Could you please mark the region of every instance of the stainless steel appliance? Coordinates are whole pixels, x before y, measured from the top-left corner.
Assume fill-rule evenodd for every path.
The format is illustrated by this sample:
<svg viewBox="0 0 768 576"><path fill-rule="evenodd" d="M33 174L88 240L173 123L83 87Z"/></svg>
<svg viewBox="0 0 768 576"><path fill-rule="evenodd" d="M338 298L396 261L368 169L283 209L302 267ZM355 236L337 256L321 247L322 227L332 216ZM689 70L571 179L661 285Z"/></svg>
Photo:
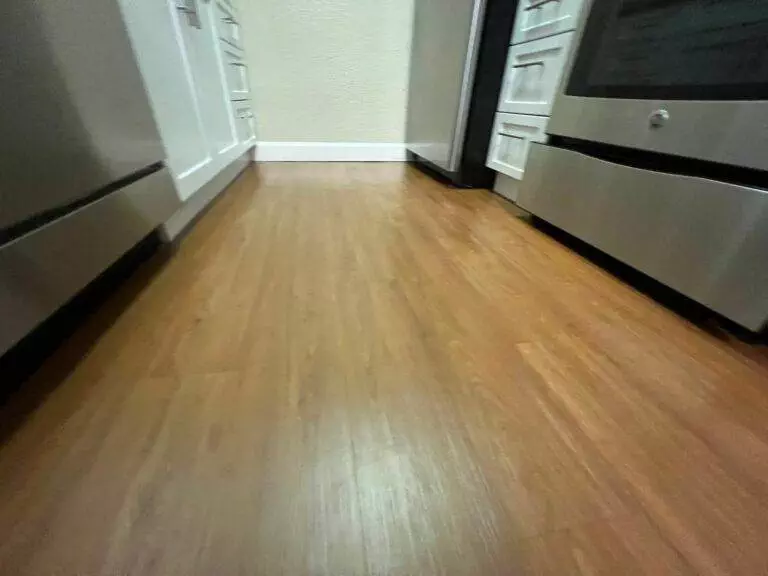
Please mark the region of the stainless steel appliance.
<svg viewBox="0 0 768 576"><path fill-rule="evenodd" d="M595 0L583 30L582 38L564 94L557 100L548 131L553 134L751 168L768 169L768 130L768 63L768 11L763 3L752 0L623 0Z"/></svg>
<svg viewBox="0 0 768 576"><path fill-rule="evenodd" d="M517 2L508 0L417 0L414 9L414 23L407 118L407 148L413 159L432 168L459 186L491 187L495 173L485 166L492 124L503 76Z"/></svg>
<svg viewBox="0 0 768 576"><path fill-rule="evenodd" d="M80 0L71 3L58 0L7 0L0 28L0 257L0 355L6 351L173 213L179 204L169 173L163 164L164 151L116 1L112 0Z"/></svg>
<svg viewBox="0 0 768 576"><path fill-rule="evenodd" d="M746 0L719 2L712 0L594 0L564 92L556 100L548 131L552 136L549 146L536 145L532 151L518 200L521 206L746 327L759 331L768 318L768 84L768 12L762 3Z"/></svg>

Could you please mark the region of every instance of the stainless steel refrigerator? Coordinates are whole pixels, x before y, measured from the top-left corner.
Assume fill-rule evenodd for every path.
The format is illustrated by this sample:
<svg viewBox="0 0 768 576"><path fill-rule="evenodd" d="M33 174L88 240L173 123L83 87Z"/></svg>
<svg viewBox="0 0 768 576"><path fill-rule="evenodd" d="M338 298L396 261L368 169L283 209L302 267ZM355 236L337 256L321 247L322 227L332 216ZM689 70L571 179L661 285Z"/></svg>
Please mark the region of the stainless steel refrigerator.
<svg viewBox="0 0 768 576"><path fill-rule="evenodd" d="M495 174L485 166L494 114L496 110L517 2L513 0L416 0L415 4L406 134L409 156L417 165L424 166L458 186L491 187Z"/></svg>
<svg viewBox="0 0 768 576"><path fill-rule="evenodd" d="M0 25L0 354L4 353L178 209L179 202L163 158L165 154L116 0L34 0L6 0Z"/></svg>

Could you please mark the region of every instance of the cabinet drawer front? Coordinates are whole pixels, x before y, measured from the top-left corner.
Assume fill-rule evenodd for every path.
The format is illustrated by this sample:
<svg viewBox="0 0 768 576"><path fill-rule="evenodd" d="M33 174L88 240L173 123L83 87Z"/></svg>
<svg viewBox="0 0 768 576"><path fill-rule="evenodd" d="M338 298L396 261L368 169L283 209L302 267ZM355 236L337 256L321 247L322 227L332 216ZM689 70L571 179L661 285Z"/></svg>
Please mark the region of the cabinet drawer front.
<svg viewBox="0 0 768 576"><path fill-rule="evenodd" d="M236 118L235 122L237 135L239 143L243 143L253 139L255 133L253 125L253 117L247 116L248 117Z"/></svg>
<svg viewBox="0 0 768 576"><path fill-rule="evenodd" d="M213 11L213 16L218 36L224 42L230 46L242 51L242 42L240 25L231 7L221 0L216 0Z"/></svg>
<svg viewBox="0 0 768 576"><path fill-rule="evenodd" d="M513 45L546 37L563 32L574 30L577 26L578 19L581 9L587 0L522 0L518 6L512 41Z"/></svg>
<svg viewBox="0 0 768 576"><path fill-rule="evenodd" d="M498 113L495 119L487 162L488 167L513 178L522 179L531 144L535 142L546 142L545 130L548 118L544 117L516 114Z"/></svg>
<svg viewBox="0 0 768 576"><path fill-rule="evenodd" d="M498 109L503 112L544 115L549 115L566 65L574 32L570 32L556 36L512 46L509 51L503 85Z"/></svg>
<svg viewBox="0 0 768 576"><path fill-rule="evenodd" d="M233 112L235 125L238 141L243 142L250 140L254 136L253 119L253 114L250 101L246 100L233 102Z"/></svg>
<svg viewBox="0 0 768 576"><path fill-rule="evenodd" d="M235 52L227 49L224 54L226 78L228 91L232 100L241 100L249 98L250 94L248 76L248 70L247 66L241 57Z"/></svg>
<svg viewBox="0 0 768 576"><path fill-rule="evenodd" d="M531 151L525 180L520 184L518 202L521 207L723 315L753 330L759 330L768 318L768 268L765 264L768 251L768 192L762 189L675 173L660 172L618 163L571 150L534 144Z"/></svg>

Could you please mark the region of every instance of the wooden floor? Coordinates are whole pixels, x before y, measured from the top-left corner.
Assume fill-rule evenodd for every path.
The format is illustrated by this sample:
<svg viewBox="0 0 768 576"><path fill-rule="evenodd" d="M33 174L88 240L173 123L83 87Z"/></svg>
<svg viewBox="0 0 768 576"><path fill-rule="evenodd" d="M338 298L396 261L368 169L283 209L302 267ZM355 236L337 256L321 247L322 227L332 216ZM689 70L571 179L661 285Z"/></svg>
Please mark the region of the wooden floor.
<svg viewBox="0 0 768 576"><path fill-rule="evenodd" d="M169 261L147 265L82 328L3 409L4 444L0 452L0 574L17 575L315 575L665 574L768 575L768 355L764 346L743 343L697 328L537 229L487 192L451 190L401 165L283 164L250 168L200 222Z"/></svg>

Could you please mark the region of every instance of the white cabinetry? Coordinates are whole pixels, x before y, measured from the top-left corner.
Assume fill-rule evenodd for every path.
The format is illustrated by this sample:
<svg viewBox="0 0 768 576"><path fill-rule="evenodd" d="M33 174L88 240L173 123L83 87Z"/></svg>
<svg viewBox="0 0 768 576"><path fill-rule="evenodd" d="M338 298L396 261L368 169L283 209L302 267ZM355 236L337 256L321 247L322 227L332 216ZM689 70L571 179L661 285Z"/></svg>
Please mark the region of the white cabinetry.
<svg viewBox="0 0 768 576"><path fill-rule="evenodd" d="M487 166L499 172L494 190L514 201L518 183L523 177L531 142L546 142L546 128L555 98L559 92L577 37L576 29L583 14L588 8L591 0L520 0L514 27L488 155Z"/></svg>
<svg viewBox="0 0 768 576"><path fill-rule="evenodd" d="M514 30L512 38L512 44L518 44L550 36L575 29L584 2L580 0L521 0L518 6Z"/></svg>
<svg viewBox="0 0 768 576"><path fill-rule="evenodd" d="M544 115L549 115L568 58L573 32L562 34L513 46L509 50L502 90L498 108L502 112Z"/></svg>
<svg viewBox="0 0 768 576"><path fill-rule="evenodd" d="M488 159L488 167L518 179L522 178L531 143L545 141L546 137L544 130L546 123L545 117L531 115L498 113L494 125L491 144L491 153Z"/></svg>
<svg viewBox="0 0 768 576"><path fill-rule="evenodd" d="M215 24L219 38L235 48L242 51L241 28L234 8L231 3L224 0L216 0L213 6Z"/></svg>
<svg viewBox="0 0 768 576"><path fill-rule="evenodd" d="M246 65L239 45L240 29L236 11L232 4L223 0L119 0L166 151L167 162L182 200L188 200L251 147L254 142ZM247 125L242 124L247 114Z"/></svg>

